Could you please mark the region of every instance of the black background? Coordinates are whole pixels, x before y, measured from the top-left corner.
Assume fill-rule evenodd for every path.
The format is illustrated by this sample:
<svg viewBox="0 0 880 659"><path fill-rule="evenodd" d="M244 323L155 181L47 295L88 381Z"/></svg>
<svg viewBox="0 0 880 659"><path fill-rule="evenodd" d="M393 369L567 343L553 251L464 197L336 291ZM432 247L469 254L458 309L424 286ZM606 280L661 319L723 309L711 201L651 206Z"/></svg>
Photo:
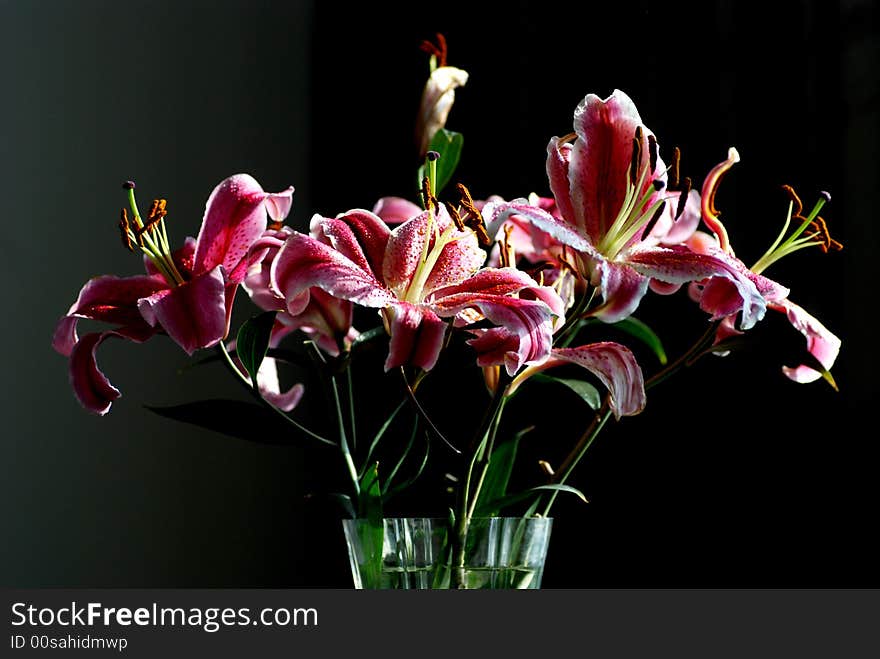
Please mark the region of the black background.
<svg viewBox="0 0 880 659"><path fill-rule="evenodd" d="M141 406L238 393L213 367L174 374L187 360L169 341L104 346L99 362L124 395L105 419L92 418L79 408L67 388L65 361L49 349L52 326L88 277L105 272L134 274L139 264L119 249L112 223L121 203L120 180L135 178L144 198L168 197L174 237L196 232L204 200L217 180L248 170L270 191L296 185L292 223L303 229L314 211L327 215L373 204L380 195L413 196L413 122L428 65L417 44L441 31L449 41L450 63L470 72L447 124L466 135L460 177L477 197L547 194L543 158L548 137L570 132L572 111L585 94L626 90L664 147L681 146L684 171L698 180L735 145L742 157L716 199L739 256L752 263L777 234L787 206L778 186L792 183L809 205L823 188L833 195L825 215L843 253L800 252L768 272L845 342L834 372L842 390L790 383L778 369L793 360L803 340L781 319L769 317L751 334L756 341L731 357L707 359L651 394L644 414L607 427L572 480L591 500L590 505L560 497L545 581L547 587L760 586L876 586L877 440L872 425L874 346L872 325L878 99L876 11L870 3L784 2L761 5L718 3L418 3L402 9L367 3L187 3L0 2L0 58L4 80L2 174L5 204L4 271L7 293L3 458L3 582L15 586L157 586L348 587L348 574L337 511L326 498L305 496L343 486L336 456L295 447L259 447L154 417ZM517 409L510 419L541 417L525 448L533 458L558 456L588 416L564 391L536 394L533 408ZM701 332L705 318L681 295L670 299L646 298L640 316L653 322L674 356ZM466 371L451 370L438 377L431 410L451 435L469 427L479 386ZM418 513L428 483L398 506ZM366 393L358 402L371 411L389 403ZM317 403L303 412L316 424L323 422Z"/></svg>

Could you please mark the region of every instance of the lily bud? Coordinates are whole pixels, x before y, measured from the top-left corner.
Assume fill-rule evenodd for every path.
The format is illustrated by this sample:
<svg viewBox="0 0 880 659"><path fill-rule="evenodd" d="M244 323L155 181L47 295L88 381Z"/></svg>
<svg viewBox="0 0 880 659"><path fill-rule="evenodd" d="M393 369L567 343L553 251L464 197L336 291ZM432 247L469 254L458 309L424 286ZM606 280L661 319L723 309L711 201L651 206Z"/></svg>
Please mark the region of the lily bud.
<svg viewBox="0 0 880 659"><path fill-rule="evenodd" d="M431 141L436 133L445 126L448 115L454 102L456 88L465 85L468 79L468 73L464 70L449 66L440 66L432 72L423 91L416 127L416 140L418 145L420 158L424 158L427 152Z"/></svg>

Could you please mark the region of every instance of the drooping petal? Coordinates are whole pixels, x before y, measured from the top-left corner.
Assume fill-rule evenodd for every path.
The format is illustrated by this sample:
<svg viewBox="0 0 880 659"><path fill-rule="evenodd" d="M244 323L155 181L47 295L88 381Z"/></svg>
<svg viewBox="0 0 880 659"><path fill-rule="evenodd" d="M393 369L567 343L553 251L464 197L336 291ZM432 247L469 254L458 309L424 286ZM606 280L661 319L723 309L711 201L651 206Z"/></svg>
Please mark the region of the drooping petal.
<svg viewBox="0 0 880 659"><path fill-rule="evenodd" d="M98 367L96 361L96 351L104 340L111 337L124 338L140 343L150 337L155 332L145 332L140 329L124 329L87 334L77 341L70 352L69 371L70 382L75 395L84 408L98 415L106 414L115 400L121 395L118 389L112 385L107 377Z"/></svg>
<svg viewBox="0 0 880 659"><path fill-rule="evenodd" d="M214 269L172 289L167 289L140 300L139 309L145 321L152 326L160 325L173 340L181 346L189 355L197 349L213 346L225 337L228 330L227 319L227 293L222 268L219 264Z"/></svg>
<svg viewBox="0 0 880 659"><path fill-rule="evenodd" d="M603 297L603 303L589 314L609 323L617 322L626 318L634 312L647 291L649 279L625 263L612 261L600 257L593 259L593 276Z"/></svg>
<svg viewBox="0 0 880 659"><path fill-rule="evenodd" d="M683 246L663 247L652 247L641 245L630 249L626 255L626 263L643 275L671 284L681 284L713 277L725 278L733 284L741 301L740 308L742 312L741 329L749 329L765 315L766 302L751 279L743 271L735 258L721 252L717 254L698 254ZM729 315L729 309L715 310L704 306L705 311L712 314L712 319L717 320Z"/></svg>
<svg viewBox="0 0 880 659"><path fill-rule="evenodd" d="M595 245L608 231L621 208L625 197L633 150L633 140L636 128L641 126L643 131L643 144L640 168L648 162L648 136L653 134L643 124L633 101L622 91L615 89L611 96L603 100L593 94L586 96L576 109L574 115L574 127L577 138L571 149L568 176L574 217L568 219ZM652 176L648 175L639 196L651 185Z"/></svg>
<svg viewBox="0 0 880 659"><path fill-rule="evenodd" d="M777 303L771 303L770 308L785 313L789 321L806 339L808 351L824 366L826 370L830 371L839 353L842 341L830 331L819 321L798 305L788 300L783 300ZM783 367L783 373L792 380L801 383L813 382L823 376L818 371L805 365L800 365L796 367Z"/></svg>
<svg viewBox="0 0 880 659"><path fill-rule="evenodd" d="M406 199L399 197L390 196L381 198L375 205L372 212L379 217L387 224L400 224L421 213L423 209L416 204Z"/></svg>
<svg viewBox="0 0 880 659"><path fill-rule="evenodd" d="M273 262L271 270L271 286L288 301L302 301L304 292L314 286L322 289L336 297L345 299L364 306L382 308L396 300L394 294L378 281L371 271L359 266L331 246L304 234L294 233L285 242ZM293 314L299 313L303 307L301 303L296 310L290 309Z"/></svg>
<svg viewBox="0 0 880 659"><path fill-rule="evenodd" d="M143 326L144 322L138 310L138 299L149 296L167 288L167 284L162 277L145 275L123 278L109 275L92 278L82 288L77 299L70 308L66 316L60 319L54 332L52 344L54 349L63 355L68 356L78 339L76 331L77 319L84 318L101 321L125 327L130 326Z"/></svg>
<svg viewBox="0 0 880 659"><path fill-rule="evenodd" d="M511 385L512 389L521 384L525 379L538 372L567 363L576 364L592 372L605 385L610 395L610 407L616 418L639 414L645 407L646 399L643 374L633 353L625 346L612 342L600 342L573 348L554 349L546 361L523 372Z"/></svg>
<svg viewBox="0 0 880 659"><path fill-rule="evenodd" d="M262 362L257 373L257 379L258 387L264 399L280 410L288 412L294 409L300 401L304 392L304 386L298 382L286 391L282 391L277 371L276 360L267 356Z"/></svg>
<svg viewBox="0 0 880 659"><path fill-rule="evenodd" d="M271 265L278 251L285 241L294 231L288 227L283 227L278 230L268 230L252 247L248 258L251 264L241 284L253 302L260 308L264 310L280 310L285 308L285 300L271 286Z"/></svg>
<svg viewBox="0 0 880 659"><path fill-rule="evenodd" d="M441 351L447 325L439 318L430 309L405 302L397 302L387 307L384 313L390 333L389 352L384 367L386 371L405 365L415 366L427 371L434 367Z"/></svg>
<svg viewBox="0 0 880 659"><path fill-rule="evenodd" d="M293 188L274 194L266 193L254 178L246 174L238 174L225 179L214 189L207 202L205 213L195 248L193 274L198 275L211 271L219 265L223 267L231 284L238 284L245 275L247 266L245 258L251 247L263 234L267 226L267 214L269 207L276 217L282 217L281 213L289 210ZM265 203L271 197L271 204Z"/></svg>
<svg viewBox="0 0 880 659"><path fill-rule="evenodd" d="M278 314L275 324L282 326L285 334L296 329L302 330L323 350L333 356L337 356L343 343L351 337L352 329L353 306L350 301L334 297L319 288L312 288L308 290L309 302L302 311L295 315L285 312ZM273 330L273 340L278 335Z"/></svg>
<svg viewBox="0 0 880 659"><path fill-rule="evenodd" d="M681 193L676 191L665 193L663 198L667 198L667 204L661 217L650 235L650 240L666 245L675 245L683 243L691 238L699 225L701 218L700 205L701 201L699 192L692 189L689 193L680 218L674 219Z"/></svg>
<svg viewBox="0 0 880 659"><path fill-rule="evenodd" d="M552 345L553 323L553 314L547 304L539 300L522 299L510 296L489 294L478 292L460 292L446 295L433 301L429 306L441 317L455 316L471 309L476 310L492 324L506 329L509 335L496 334L494 338L509 342L512 335L518 339L515 350L506 350L504 364L508 373L513 376L523 364L537 362L546 358Z"/></svg>
<svg viewBox="0 0 880 659"><path fill-rule="evenodd" d="M379 281L382 277L384 256L391 231L381 218L366 210L356 209L332 218L313 217L311 224L311 235L319 239L326 238L333 247L364 270L371 271Z"/></svg>

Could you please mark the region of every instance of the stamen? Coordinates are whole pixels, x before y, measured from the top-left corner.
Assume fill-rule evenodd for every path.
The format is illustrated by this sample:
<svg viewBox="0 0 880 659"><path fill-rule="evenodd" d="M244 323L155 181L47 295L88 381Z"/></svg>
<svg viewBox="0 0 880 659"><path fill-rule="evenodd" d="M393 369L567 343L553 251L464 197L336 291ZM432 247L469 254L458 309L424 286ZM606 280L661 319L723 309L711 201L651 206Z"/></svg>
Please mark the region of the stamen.
<svg viewBox="0 0 880 659"><path fill-rule="evenodd" d="M477 208L469 191L463 184L458 183L457 188L461 196L461 205L469 215L468 219L463 219L464 224L475 232L480 246L485 249L492 245L492 241L487 232L482 214Z"/></svg>
<svg viewBox="0 0 880 659"><path fill-rule="evenodd" d="M674 190L678 187L680 172L680 166L681 152L678 146L673 148L672 161L669 168L669 180L668 185L669 189Z"/></svg>
<svg viewBox="0 0 880 659"><path fill-rule="evenodd" d="M825 221L821 216L816 216L816 218L812 221L810 226L816 230L815 236L821 240L822 244L819 245L823 252L826 253L831 249L838 251L842 250L843 246L842 244L831 237Z"/></svg>
<svg viewBox="0 0 880 659"><path fill-rule="evenodd" d="M660 192L659 191L663 189L666 185L666 183L660 179L654 179L656 180L652 181L652 185L656 191Z"/></svg>
<svg viewBox="0 0 880 659"><path fill-rule="evenodd" d="M545 474L552 477L555 473L550 463L545 460L539 460L538 463L539 466Z"/></svg>
<svg viewBox="0 0 880 659"><path fill-rule="evenodd" d="M656 138L652 133L648 137L649 150L650 166L650 172L652 176L656 169L658 157L658 150Z"/></svg>
<svg viewBox="0 0 880 659"><path fill-rule="evenodd" d="M633 145L630 169L630 180L632 185L636 185L639 170L641 162L642 142L643 134L641 126L637 126L633 139Z"/></svg>
<svg viewBox="0 0 880 659"><path fill-rule="evenodd" d="M420 46L421 50L437 58L437 62L440 67L446 66L448 49L445 37L440 33L436 33L437 45L427 40L423 40Z"/></svg>
<svg viewBox="0 0 880 659"><path fill-rule="evenodd" d="M643 241L648 237L655 226L666 207L666 203L665 199L656 209L654 213L642 232L641 239Z"/></svg>
<svg viewBox="0 0 880 659"><path fill-rule="evenodd" d="M461 216L457 208L447 201L443 201L444 204L457 229L460 231L465 231L465 226L461 218Z"/></svg>
<svg viewBox="0 0 880 659"><path fill-rule="evenodd" d="M804 219L801 214L803 210L803 205L801 200L791 185L785 185L781 186L788 196L794 205L794 209L792 211L792 217Z"/></svg>
<svg viewBox="0 0 880 659"><path fill-rule="evenodd" d="M675 215L673 220L678 220L684 212L689 194L692 186L692 182L690 177L684 177L683 184L680 194Z"/></svg>
<svg viewBox="0 0 880 659"><path fill-rule="evenodd" d="M151 204L150 210L143 226L139 228L137 232L139 235L145 232L153 230L162 220L167 215L166 206L167 203L165 199L155 199Z"/></svg>
<svg viewBox="0 0 880 659"><path fill-rule="evenodd" d="M121 210L121 217L118 226L120 230L123 246L127 248L130 252L134 252L134 246L131 237L130 225L126 209L123 207Z"/></svg>
<svg viewBox="0 0 880 659"><path fill-rule="evenodd" d="M428 177L424 177L422 181L422 186L420 192L422 197L423 205L427 211L436 206L437 200L433 195L430 181Z"/></svg>
<svg viewBox="0 0 880 659"><path fill-rule="evenodd" d="M563 144L573 140L577 139L577 134L573 132L557 139L557 148Z"/></svg>

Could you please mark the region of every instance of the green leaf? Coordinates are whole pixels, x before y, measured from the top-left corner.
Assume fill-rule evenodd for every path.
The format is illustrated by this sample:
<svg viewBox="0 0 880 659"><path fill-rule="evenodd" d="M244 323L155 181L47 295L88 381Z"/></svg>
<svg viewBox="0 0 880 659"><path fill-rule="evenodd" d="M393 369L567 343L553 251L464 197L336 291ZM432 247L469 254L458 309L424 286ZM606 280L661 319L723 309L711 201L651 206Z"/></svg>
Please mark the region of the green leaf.
<svg viewBox="0 0 880 659"><path fill-rule="evenodd" d="M274 323L276 311L268 311L257 315L245 322L239 330L236 343L236 352L238 357L251 377L252 381L256 384L256 374L268 351L271 332Z"/></svg>
<svg viewBox="0 0 880 659"><path fill-rule="evenodd" d="M429 146L429 150L439 153L441 157L436 161L437 167L437 180L434 195L439 195L440 192L451 179L458 165L463 145L463 134L451 131L444 128L439 130L434 136ZM418 169L418 183L420 187L422 179L427 175L425 164Z"/></svg>
<svg viewBox="0 0 880 659"><path fill-rule="evenodd" d="M601 405L601 396L596 387L589 383L581 380L559 378L543 374L539 374L535 376L538 381L555 382L564 385L576 394L590 406L594 410L598 409Z"/></svg>
<svg viewBox="0 0 880 659"><path fill-rule="evenodd" d="M361 333L352 341L351 348L352 351L361 344L368 343L376 338L388 334L383 326L379 326Z"/></svg>
<svg viewBox="0 0 880 659"><path fill-rule="evenodd" d="M370 524L381 526L383 514L382 509L382 502L381 487L378 472L378 462L375 462L365 473L359 484L360 489L359 502L359 517L369 520Z"/></svg>
<svg viewBox="0 0 880 659"><path fill-rule="evenodd" d="M178 405L162 407L144 406L149 410L162 417L194 425L239 439L270 445L288 445L292 443L291 428L274 413L264 407L252 403L231 399L210 399Z"/></svg>
<svg viewBox="0 0 880 659"><path fill-rule="evenodd" d="M611 325L639 340L652 350L657 357L662 366L667 364L667 357L661 341L659 337L648 325L634 317L631 316Z"/></svg>
<svg viewBox="0 0 880 659"><path fill-rule="evenodd" d="M477 509L483 508L482 503L500 500L505 497L515 461L519 443L522 437L535 427L531 426L519 432L511 439L496 446L492 452L484 480L478 496ZM498 511L487 508L483 510L487 516L495 516Z"/></svg>
<svg viewBox="0 0 880 659"><path fill-rule="evenodd" d="M567 492L575 495L585 503L589 503L584 494L572 486L561 484L549 484L530 488L522 492L504 497L502 499L490 502L482 509L478 511L481 515L487 510L502 509L527 499L537 493L548 491Z"/></svg>

